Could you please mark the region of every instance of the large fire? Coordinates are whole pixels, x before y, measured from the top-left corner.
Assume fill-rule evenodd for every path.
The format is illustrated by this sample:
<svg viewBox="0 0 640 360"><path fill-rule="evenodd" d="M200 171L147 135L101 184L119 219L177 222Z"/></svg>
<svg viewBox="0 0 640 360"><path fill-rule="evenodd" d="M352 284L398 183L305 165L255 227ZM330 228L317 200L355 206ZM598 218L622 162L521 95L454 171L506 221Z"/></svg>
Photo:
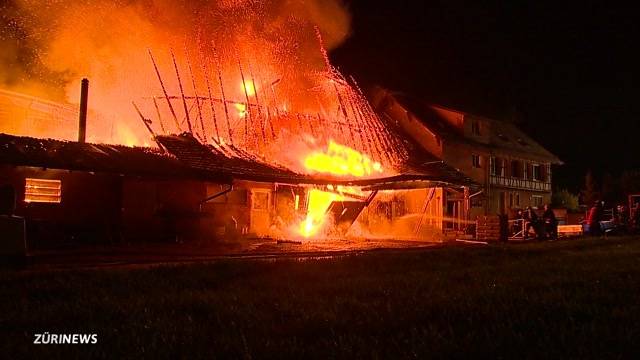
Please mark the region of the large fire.
<svg viewBox="0 0 640 360"><path fill-rule="evenodd" d="M266 159L297 172L327 177L362 178L379 176L393 171L393 166L403 161L407 155L402 143L391 134L371 107L353 79L346 78L330 64L327 51L340 44L349 32L349 16L340 0L245 0L176 2L169 0L146 1L142 0L120 1L89 0L81 2L60 0L43 7L36 0L17 0L26 32L38 34L42 65L69 78L64 78L68 102L75 102L79 93L78 80L86 75L91 81L89 100L94 116L89 116L87 140L91 141L137 145L150 145L154 135L190 133L201 142L215 147L223 144L260 159ZM346 200L350 194L363 195L358 189L336 188L312 189L308 192L306 217L298 227L297 234L311 238L322 232L328 208L332 202ZM71 120L65 126L75 129L77 116L70 116ZM50 133L30 133L25 135L51 137Z"/></svg>
<svg viewBox="0 0 640 360"><path fill-rule="evenodd" d="M367 156L347 146L339 144L330 139L326 151L315 151L305 156L303 160L304 167L311 172L339 176L347 176L362 177L383 173L382 165L378 162L374 162ZM310 238L320 234L327 222L327 210L334 201L342 201L346 199L346 194L354 194L362 196L363 192L356 187L334 186L329 185L327 191L312 188L308 193L308 205L306 217L297 228L298 234L306 238Z"/></svg>
<svg viewBox="0 0 640 360"><path fill-rule="evenodd" d="M332 140L330 140L326 151L317 151L305 157L304 162L305 168L313 172L324 173L341 176L350 175L357 177L369 176L373 174L378 174L382 173L382 167L380 163L371 160L369 156L365 155L350 147L339 144Z"/></svg>
<svg viewBox="0 0 640 360"><path fill-rule="evenodd" d="M158 134L176 134L188 131L205 143L223 142L295 168L299 162L283 152L284 146L310 136L321 142L333 141L373 159L354 169L354 176L379 171L376 164L393 165L402 156L401 151L377 118L353 81L347 81L329 62L327 51L339 45L349 33L350 16L341 0L232 0L215 2L200 0L185 2L132 0L127 2L98 0L77 1L59 0L43 6L37 0L15 0L15 26L28 35L35 52L42 55L33 61L61 78L40 79L57 85L51 92L53 97L63 88L69 102L78 102L80 78L88 77L91 82L89 101L90 112L87 137L88 141L142 145L152 144L152 135L147 132L145 122ZM66 122L54 120L55 126L69 128L63 137L74 140L77 116L69 116ZM20 135L50 137L52 133L33 130ZM141 121L130 102L135 101L148 121ZM308 161L327 163L319 156Z"/></svg>
<svg viewBox="0 0 640 360"><path fill-rule="evenodd" d="M298 234L306 238L310 238L319 234L326 222L327 218L326 212L332 202L344 200L344 198L341 194L323 191L316 189L311 189L308 194L308 202L307 215L297 228Z"/></svg>

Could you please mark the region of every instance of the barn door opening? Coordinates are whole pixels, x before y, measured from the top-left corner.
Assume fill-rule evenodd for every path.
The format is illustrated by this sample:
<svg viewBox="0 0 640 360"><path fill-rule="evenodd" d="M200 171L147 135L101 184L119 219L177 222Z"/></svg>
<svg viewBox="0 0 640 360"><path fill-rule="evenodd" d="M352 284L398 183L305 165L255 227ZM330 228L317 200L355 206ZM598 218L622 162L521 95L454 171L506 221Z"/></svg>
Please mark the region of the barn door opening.
<svg viewBox="0 0 640 360"><path fill-rule="evenodd" d="M258 236L268 236L271 223L271 191L268 189L251 189L251 203L250 226L249 232L255 234Z"/></svg>

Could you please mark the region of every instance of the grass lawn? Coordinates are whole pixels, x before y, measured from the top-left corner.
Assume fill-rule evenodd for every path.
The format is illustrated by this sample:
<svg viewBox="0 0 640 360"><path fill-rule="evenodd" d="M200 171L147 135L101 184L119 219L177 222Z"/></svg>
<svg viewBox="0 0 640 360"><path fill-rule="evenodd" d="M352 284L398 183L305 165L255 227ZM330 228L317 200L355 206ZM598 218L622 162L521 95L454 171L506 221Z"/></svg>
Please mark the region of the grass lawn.
<svg viewBox="0 0 640 360"><path fill-rule="evenodd" d="M0 270L0 345L2 357L13 358L33 357L62 358L88 356L107 358L138 357L183 358L513 358L629 358L640 353L640 238L614 238L606 239L583 239L557 242L366 253L358 256L310 261L282 260L275 261L231 260L212 263L153 267L39 272ZM34 333L98 333L98 345L33 345Z"/></svg>

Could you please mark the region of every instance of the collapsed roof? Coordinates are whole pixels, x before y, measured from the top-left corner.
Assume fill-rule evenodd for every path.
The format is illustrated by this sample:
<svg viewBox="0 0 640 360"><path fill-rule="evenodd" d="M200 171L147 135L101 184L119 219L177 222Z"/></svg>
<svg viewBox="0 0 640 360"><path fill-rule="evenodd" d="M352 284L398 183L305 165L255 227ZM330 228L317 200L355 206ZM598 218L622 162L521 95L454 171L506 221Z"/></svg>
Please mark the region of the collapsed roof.
<svg viewBox="0 0 640 360"><path fill-rule="evenodd" d="M399 174L382 178L368 179L349 179L317 175L301 174L269 162L239 149L228 146L218 147L202 144L191 135L186 133L181 135L163 136L156 136L157 143L182 162L192 168L204 171L227 174L235 179L268 182L275 182L291 184L309 184L324 185L329 184L359 186L378 186L399 187L402 182L406 188L417 186L408 182L421 182L423 188L437 184L452 186L477 186L475 182L460 172L447 165L442 161L416 147L410 147L414 151L406 164L398 164Z"/></svg>
<svg viewBox="0 0 640 360"><path fill-rule="evenodd" d="M342 179L297 173L284 167L274 165L238 150L233 156L209 145L204 145L188 134L168 136L159 136L155 139L164 150L145 147L131 147L116 145L83 143L0 134L0 163L15 166L28 166L52 169L109 173L133 176L164 178L193 179L213 182L230 183L234 180L243 180L292 184L326 185L331 184L340 185L363 186L380 189L390 189L439 186L476 186L472 180L427 153L416 150L408 163L400 166L401 173L389 177L373 179Z"/></svg>

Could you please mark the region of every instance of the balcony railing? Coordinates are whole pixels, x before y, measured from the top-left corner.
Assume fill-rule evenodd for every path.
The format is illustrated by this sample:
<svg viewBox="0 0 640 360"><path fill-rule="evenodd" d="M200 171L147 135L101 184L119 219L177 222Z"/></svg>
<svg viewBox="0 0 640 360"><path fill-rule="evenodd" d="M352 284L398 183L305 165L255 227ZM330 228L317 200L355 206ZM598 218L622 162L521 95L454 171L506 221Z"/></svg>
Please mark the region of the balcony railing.
<svg viewBox="0 0 640 360"><path fill-rule="evenodd" d="M491 175L490 178L490 184L504 187L537 191L551 191L551 183L543 181L519 178L510 177L506 177Z"/></svg>

